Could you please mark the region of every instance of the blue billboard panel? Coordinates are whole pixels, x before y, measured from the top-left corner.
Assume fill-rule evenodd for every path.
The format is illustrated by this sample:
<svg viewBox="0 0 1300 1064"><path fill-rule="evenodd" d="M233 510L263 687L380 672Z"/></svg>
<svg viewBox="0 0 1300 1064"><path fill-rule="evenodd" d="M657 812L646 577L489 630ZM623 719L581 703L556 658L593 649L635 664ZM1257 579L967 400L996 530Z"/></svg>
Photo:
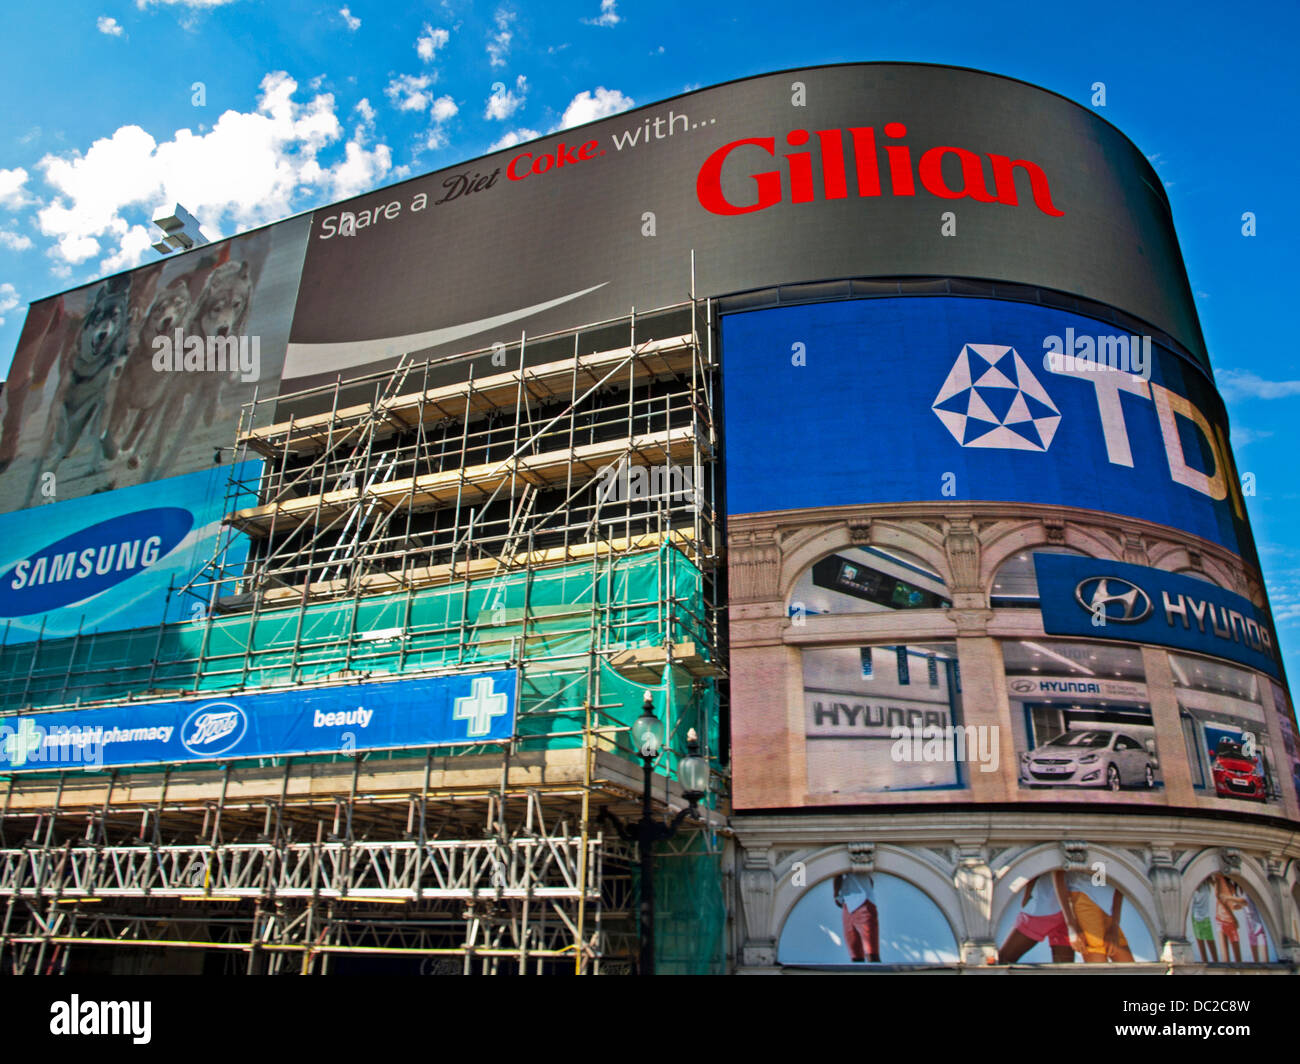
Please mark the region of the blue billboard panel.
<svg viewBox="0 0 1300 1064"><path fill-rule="evenodd" d="M253 494L227 501L230 467L215 467L201 472L0 515L0 635L6 644L147 626L193 618L201 599L175 593L212 560L226 505L252 505ZM226 553L226 564L239 565L248 545L241 537ZM234 468L236 479L247 484L256 474L258 463L248 462Z"/></svg>
<svg viewBox="0 0 1300 1064"><path fill-rule="evenodd" d="M0 772L205 761L301 754L319 754L502 741L513 736L517 691L517 669L245 695L232 695L0 718Z"/></svg>
<svg viewBox="0 0 1300 1064"><path fill-rule="evenodd" d="M1143 337L1117 336L1118 327L1040 305L985 299L937 296L852 300L737 313L724 318L721 335L730 515L883 502L978 500L1066 505L1149 520L1206 538L1254 560L1237 478L1228 448L1226 416L1209 378L1187 362Z"/></svg>
<svg viewBox="0 0 1300 1064"><path fill-rule="evenodd" d="M1199 579L1142 566L1082 557L1035 553L1034 561L1045 633L1163 645L1228 659L1280 678L1276 647L1267 614L1244 597Z"/></svg>

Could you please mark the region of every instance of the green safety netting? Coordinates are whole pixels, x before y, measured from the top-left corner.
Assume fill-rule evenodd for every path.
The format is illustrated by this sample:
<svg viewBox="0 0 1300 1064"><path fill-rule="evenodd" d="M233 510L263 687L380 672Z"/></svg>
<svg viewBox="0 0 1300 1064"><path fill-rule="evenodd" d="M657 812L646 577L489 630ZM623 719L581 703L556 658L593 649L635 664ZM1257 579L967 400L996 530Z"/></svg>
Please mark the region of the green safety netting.
<svg viewBox="0 0 1300 1064"><path fill-rule="evenodd" d="M586 701L596 706L594 724L630 723L639 712L646 689L607 667L604 651L691 642L708 657L704 582L698 567L667 542L656 549L580 563L509 573L419 590L176 623L0 647L0 711L146 698L148 691L203 693L285 687L340 675L388 678L437 670L520 662L523 669L519 730L525 750L580 746ZM717 749L717 692L713 682L694 682L678 670L651 688L657 710L669 724L669 747L684 752L687 729L696 728L709 751ZM625 736L614 744L629 753Z"/></svg>

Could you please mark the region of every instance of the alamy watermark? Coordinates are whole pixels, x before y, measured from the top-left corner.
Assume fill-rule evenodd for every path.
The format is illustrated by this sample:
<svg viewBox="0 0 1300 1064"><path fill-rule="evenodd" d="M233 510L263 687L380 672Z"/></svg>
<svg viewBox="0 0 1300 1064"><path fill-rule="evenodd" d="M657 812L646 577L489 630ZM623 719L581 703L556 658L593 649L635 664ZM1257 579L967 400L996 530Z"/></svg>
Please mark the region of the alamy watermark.
<svg viewBox="0 0 1300 1064"><path fill-rule="evenodd" d="M896 725L890 729L890 739L894 740L890 750L891 759L896 762L919 763L955 763L962 762L978 764L980 773L997 772L1000 761L999 726L969 725L929 725L915 728L905 725Z"/></svg>
<svg viewBox="0 0 1300 1064"><path fill-rule="evenodd" d="M1152 361L1150 335L1106 335L1076 334L1074 328L1066 328L1064 337L1051 334L1044 339L1043 367L1050 372L1064 375L1117 371L1149 381Z"/></svg>
<svg viewBox="0 0 1300 1064"><path fill-rule="evenodd" d="M178 327L172 335L159 335L153 341L152 367L156 372L201 372L238 375L242 382L251 383L258 381L261 375L260 335L187 335Z"/></svg>
<svg viewBox="0 0 1300 1064"><path fill-rule="evenodd" d="M645 466L616 463L601 469L596 478L598 485L598 499L602 504L648 501L688 502L697 506L702 502L692 467L681 465L663 465Z"/></svg>

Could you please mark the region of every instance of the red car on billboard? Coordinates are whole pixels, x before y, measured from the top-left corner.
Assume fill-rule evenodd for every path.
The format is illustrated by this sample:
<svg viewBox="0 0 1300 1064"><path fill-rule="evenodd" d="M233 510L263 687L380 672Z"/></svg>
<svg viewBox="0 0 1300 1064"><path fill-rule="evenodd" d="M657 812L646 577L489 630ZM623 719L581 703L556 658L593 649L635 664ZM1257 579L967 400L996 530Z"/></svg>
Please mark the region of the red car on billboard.
<svg viewBox="0 0 1300 1064"><path fill-rule="evenodd" d="M1212 773L1217 796L1238 797L1260 800L1265 800L1266 794L1264 777L1260 760L1244 753L1241 743L1227 737L1221 737L1213 756Z"/></svg>

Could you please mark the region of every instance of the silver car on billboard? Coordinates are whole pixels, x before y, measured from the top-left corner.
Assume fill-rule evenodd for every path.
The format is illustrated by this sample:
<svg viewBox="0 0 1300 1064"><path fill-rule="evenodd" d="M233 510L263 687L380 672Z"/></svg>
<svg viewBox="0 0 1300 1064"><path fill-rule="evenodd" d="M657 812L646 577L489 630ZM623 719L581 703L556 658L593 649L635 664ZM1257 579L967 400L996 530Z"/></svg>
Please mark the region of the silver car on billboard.
<svg viewBox="0 0 1300 1064"><path fill-rule="evenodd" d="M1021 783L1030 786L1065 786L1087 788L1103 788L1116 791L1129 786L1151 788L1155 787L1157 762L1153 751L1132 735L1119 730L1089 729L1067 731L1034 750L1021 753Z"/></svg>

